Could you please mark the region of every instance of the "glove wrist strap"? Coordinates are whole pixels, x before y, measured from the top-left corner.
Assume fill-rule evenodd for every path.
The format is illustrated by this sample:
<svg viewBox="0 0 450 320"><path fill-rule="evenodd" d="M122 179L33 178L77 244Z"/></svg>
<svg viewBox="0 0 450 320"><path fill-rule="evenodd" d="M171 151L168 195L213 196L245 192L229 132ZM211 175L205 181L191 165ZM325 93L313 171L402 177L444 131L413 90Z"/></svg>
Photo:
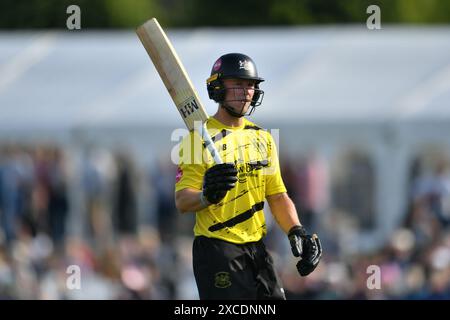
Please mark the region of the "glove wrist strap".
<svg viewBox="0 0 450 320"><path fill-rule="evenodd" d="M307 234L306 229L301 225L296 225L291 228L288 233L288 236L292 234L297 234L301 236L306 236Z"/></svg>
<svg viewBox="0 0 450 320"><path fill-rule="evenodd" d="M206 198L203 193L204 192L200 193L200 202L203 208L205 208L211 205L211 204Z"/></svg>

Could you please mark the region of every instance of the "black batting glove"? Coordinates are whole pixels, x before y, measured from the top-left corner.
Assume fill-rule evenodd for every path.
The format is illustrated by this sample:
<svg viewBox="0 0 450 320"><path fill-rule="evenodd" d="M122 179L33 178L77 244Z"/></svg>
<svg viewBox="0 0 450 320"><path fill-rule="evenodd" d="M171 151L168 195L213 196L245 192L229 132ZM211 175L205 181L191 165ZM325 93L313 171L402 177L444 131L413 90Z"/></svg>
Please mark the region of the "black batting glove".
<svg viewBox="0 0 450 320"><path fill-rule="evenodd" d="M237 175L237 170L234 164L230 163L224 163L222 164L217 164L208 169L205 174L203 181L203 189L202 196L211 204L216 204L220 202L225 196L228 191L235 187L235 184L238 180Z"/></svg>
<svg viewBox="0 0 450 320"><path fill-rule="evenodd" d="M288 236L291 246L292 252L295 257L301 257L301 260L296 264L299 274L302 276L306 276L310 274L318 265L322 255L322 250L320 241L317 235L313 234L312 236L307 234L306 229L302 226L294 226L289 230Z"/></svg>

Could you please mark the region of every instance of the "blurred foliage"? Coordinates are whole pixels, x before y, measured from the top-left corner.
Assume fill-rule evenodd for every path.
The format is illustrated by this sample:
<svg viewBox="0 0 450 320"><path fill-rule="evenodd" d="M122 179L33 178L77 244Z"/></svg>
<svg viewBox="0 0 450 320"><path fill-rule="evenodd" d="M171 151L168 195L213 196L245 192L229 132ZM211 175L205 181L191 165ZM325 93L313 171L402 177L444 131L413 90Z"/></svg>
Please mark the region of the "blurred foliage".
<svg viewBox="0 0 450 320"><path fill-rule="evenodd" d="M374 4L380 6L382 23L410 23L415 24L450 23L450 0L234 0L222 1L200 0L18 0L0 0L0 28L14 29L51 28L65 28L68 15L65 9L70 5L75 4L81 8L82 28L133 28L151 17L157 17L164 26L182 27L203 26L249 26L282 25L328 24L343 23L365 23L368 16L366 10L368 6Z"/></svg>

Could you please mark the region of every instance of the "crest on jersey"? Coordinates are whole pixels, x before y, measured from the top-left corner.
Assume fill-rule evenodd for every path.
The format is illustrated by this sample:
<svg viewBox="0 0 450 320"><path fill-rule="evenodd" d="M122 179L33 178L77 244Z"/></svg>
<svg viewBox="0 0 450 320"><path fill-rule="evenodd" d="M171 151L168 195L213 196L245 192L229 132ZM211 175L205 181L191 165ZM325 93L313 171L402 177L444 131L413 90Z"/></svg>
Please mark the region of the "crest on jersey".
<svg viewBox="0 0 450 320"><path fill-rule="evenodd" d="M231 286L231 277L229 273L227 272L219 272L215 274L215 286L218 288L226 288L230 286Z"/></svg>

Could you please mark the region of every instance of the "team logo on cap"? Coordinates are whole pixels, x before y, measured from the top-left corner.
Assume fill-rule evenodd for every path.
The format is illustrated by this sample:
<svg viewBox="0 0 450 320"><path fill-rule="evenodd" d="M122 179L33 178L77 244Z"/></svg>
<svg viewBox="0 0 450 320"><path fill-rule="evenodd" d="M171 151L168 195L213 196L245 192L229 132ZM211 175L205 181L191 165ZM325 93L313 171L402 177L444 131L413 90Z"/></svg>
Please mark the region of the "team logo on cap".
<svg viewBox="0 0 450 320"><path fill-rule="evenodd" d="M239 69L250 70L252 69L252 67L251 63L247 60L239 60Z"/></svg>

